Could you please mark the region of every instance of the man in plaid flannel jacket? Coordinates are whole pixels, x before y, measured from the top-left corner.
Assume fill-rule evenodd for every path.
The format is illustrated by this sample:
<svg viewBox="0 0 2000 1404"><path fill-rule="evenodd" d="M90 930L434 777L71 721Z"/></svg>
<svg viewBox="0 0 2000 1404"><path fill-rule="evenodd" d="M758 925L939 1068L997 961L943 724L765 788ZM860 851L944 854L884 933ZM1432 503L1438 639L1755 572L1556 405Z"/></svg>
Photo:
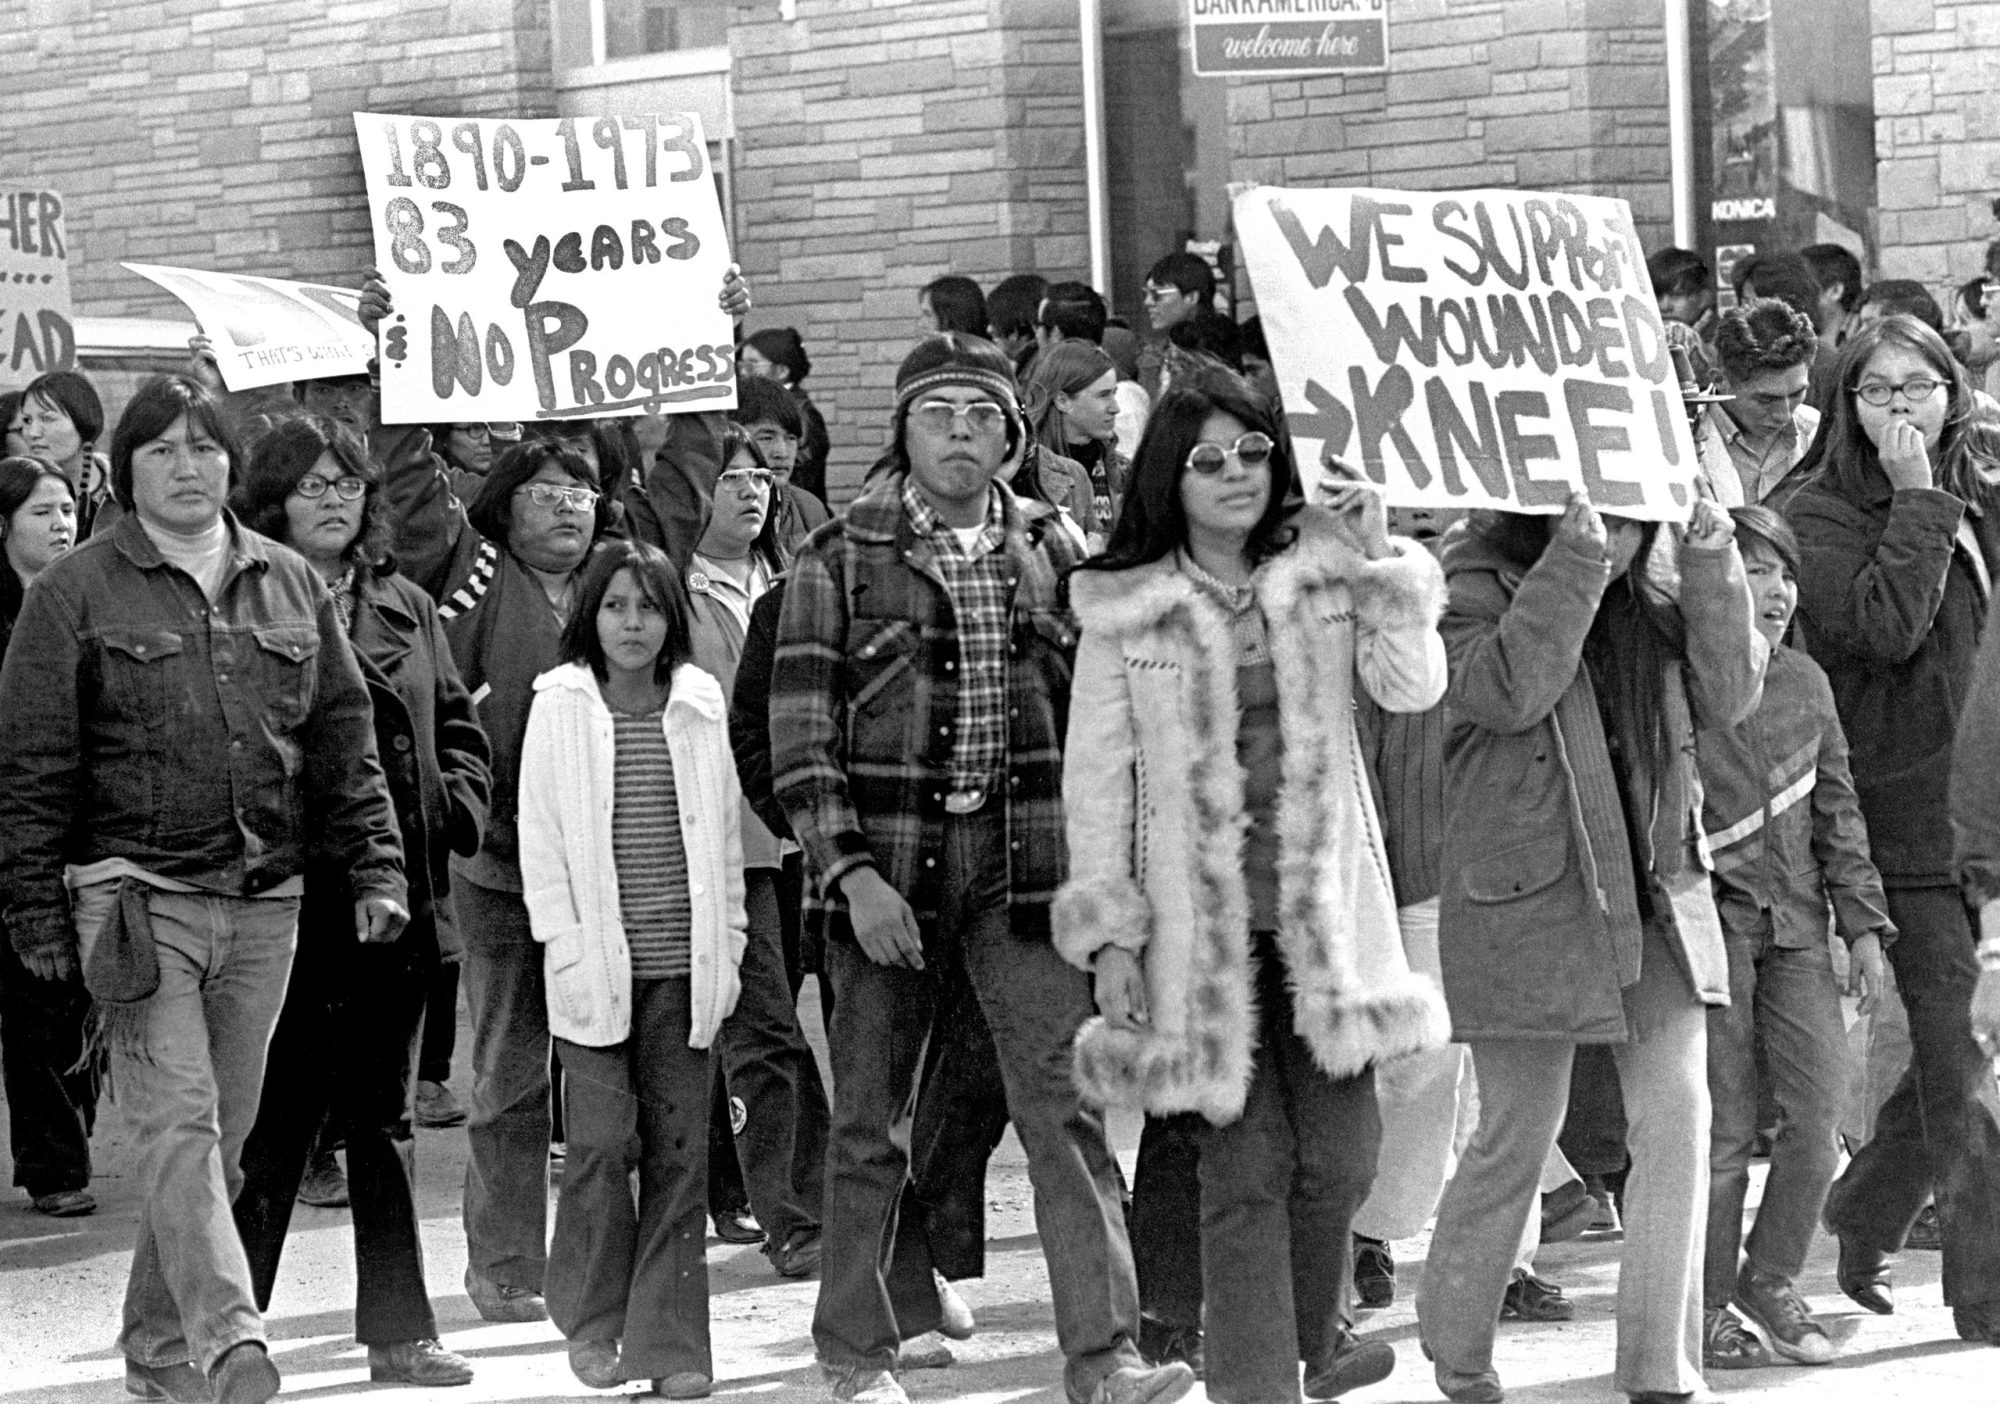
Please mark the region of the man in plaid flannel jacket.
<svg viewBox="0 0 2000 1404"><path fill-rule="evenodd" d="M1019 454L1025 435L1008 358L982 339L951 333L923 341L898 370L894 448L872 488L806 543L788 579L770 690L770 727L776 795L818 871L829 919L826 965L835 993L830 1049L836 1087L823 1220L823 1277L812 1331L822 1367L842 1404L907 1404L895 1376L900 1342L944 1324L923 1234L897 1230L919 1068L945 993L969 986L990 1024L1013 1120L1028 1156L1072 1404L1169 1404L1193 1384L1186 1365L1149 1368L1139 1356L1137 1285L1100 1111L1082 1104L1070 1076L1070 1042L1094 1007L1087 977L1057 956L1048 938L1048 906L1066 871L1059 775L1075 628L1057 587L1079 552L1045 505L1014 496L995 475Z"/></svg>

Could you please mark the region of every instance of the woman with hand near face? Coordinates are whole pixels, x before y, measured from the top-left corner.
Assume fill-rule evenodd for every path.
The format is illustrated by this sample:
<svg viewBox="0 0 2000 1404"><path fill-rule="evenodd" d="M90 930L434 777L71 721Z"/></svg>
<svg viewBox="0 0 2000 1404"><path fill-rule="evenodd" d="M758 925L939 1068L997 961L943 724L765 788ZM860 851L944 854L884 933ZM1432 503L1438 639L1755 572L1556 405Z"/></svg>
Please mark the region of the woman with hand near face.
<svg viewBox="0 0 2000 1404"><path fill-rule="evenodd" d="M1910 1018L1913 1064L1878 1116L1875 1134L1833 1186L1824 1217L1841 1242L1838 1277L1842 1290L1873 1312L1893 1311L1887 1267L1934 1187L1944 1246L1944 1291L1961 1338L2000 1345L2000 1102L1988 1060L1972 1036L1970 1009L1978 971L1972 925L1954 866L1948 794L1960 714L1969 692L2000 553L2000 500L1964 376L1936 331L1900 314L1872 323L1849 338L1838 364L1840 390L1805 465L1818 475L1787 510L1800 541L1799 611L1805 645L1827 674L1852 751L1853 778L1898 937L1888 953Z"/></svg>
<svg viewBox="0 0 2000 1404"><path fill-rule="evenodd" d="M1071 574L1071 595L1081 626L1064 753L1063 798L1071 871L1051 913L1058 952L1094 974L1098 1015L1076 1037L1077 1080L1091 1102L1141 1107L1154 1117L1197 1112L1207 1393L1226 1404L1278 1404L1303 1397L1325 1400L1387 1377L1394 1352L1352 1336L1350 1222L1371 1188L1379 1133L1373 1064L1443 1043L1449 1035L1437 988L1408 969L1352 710L1358 689L1396 712L1430 708L1445 689L1441 571L1420 545L1388 537L1381 495L1368 484L1334 475L1311 506L1296 503L1289 454L1262 399L1234 373L1208 369L1176 382L1155 408L1136 456L1122 512L1105 553Z"/></svg>
<svg viewBox="0 0 2000 1404"><path fill-rule="evenodd" d="M1662 585L1666 527L1602 514L1579 492L1561 517L1483 512L1443 552L1450 597L1441 629L1451 654L1439 938L1442 972L1455 1035L1472 1046L1482 1117L1442 1202L1417 1304L1420 1329L1443 1393L1461 1404L1486 1404L1504 1397L1492 1357L1496 1319L1547 1156L1565 1115L1576 1046L1610 1043L1628 1116L1632 1172L1626 1191L1614 1385L1638 1404L1703 1404L1701 1248L1710 1171L1705 1010L1729 999L1726 953L1703 855L1694 727L1736 725L1756 706L1764 657L1729 516L1703 498L1679 547L1677 588Z"/></svg>
<svg viewBox="0 0 2000 1404"><path fill-rule="evenodd" d="M356 1337L368 1350L372 1380L427 1385L462 1384L473 1376L466 1360L442 1349L424 1280L410 1167L413 1147L406 1092L430 982L445 953L434 911L448 893L447 854L476 852L489 790L488 748L429 597L398 574L386 550L382 475L352 431L325 416L306 415L283 422L259 442L234 500L246 523L301 553L326 583L369 687L377 742L402 833L413 920L397 942L360 945L344 916L346 880L338 864L323 859L308 865L298 960L268 1055L266 1093L243 1155L245 1183L233 1206L262 1309L268 1307L298 1187L323 1118L345 1143L357 1258Z"/></svg>

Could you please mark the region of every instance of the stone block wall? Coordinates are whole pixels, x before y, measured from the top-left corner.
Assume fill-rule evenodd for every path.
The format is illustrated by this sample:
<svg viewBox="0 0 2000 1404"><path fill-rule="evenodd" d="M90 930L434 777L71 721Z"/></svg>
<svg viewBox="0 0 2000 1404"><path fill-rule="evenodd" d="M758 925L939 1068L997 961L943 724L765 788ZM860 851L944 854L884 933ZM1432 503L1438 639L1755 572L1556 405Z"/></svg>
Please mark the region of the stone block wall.
<svg viewBox="0 0 2000 1404"><path fill-rule="evenodd" d="M116 266L123 259L351 283L372 260L364 184L350 114L355 110L424 111L448 115L553 115L546 0L0 0L0 32L13 36L7 76L0 80L6 111L0 173L50 185L66 197L75 304L83 315L187 315L164 291Z"/></svg>
<svg viewBox="0 0 2000 1404"><path fill-rule="evenodd" d="M918 289L944 272L968 275L988 288L1013 270L1079 277L1087 266L1079 33L1073 0L797 0L794 19L763 0L732 14L736 234L757 301L747 327L797 326L815 363L807 388L828 420L833 447L828 488L843 501L884 446L895 368L915 338Z"/></svg>
<svg viewBox="0 0 2000 1404"><path fill-rule="evenodd" d="M1394 0L1389 30L1390 66L1386 74L1268 81L1231 79L1230 112L1233 178L1271 183L1437 189L1493 186L1615 196L1629 200L1641 239L1649 248L1670 241L1671 222L1664 35L1660 0Z"/></svg>
<svg viewBox="0 0 2000 1404"><path fill-rule="evenodd" d="M1950 306L1946 292L1982 270L1985 244L2000 234L1989 204L2000 192L2000 3L1995 0L1871 0L1881 276L1918 279L1939 294L1941 304Z"/></svg>

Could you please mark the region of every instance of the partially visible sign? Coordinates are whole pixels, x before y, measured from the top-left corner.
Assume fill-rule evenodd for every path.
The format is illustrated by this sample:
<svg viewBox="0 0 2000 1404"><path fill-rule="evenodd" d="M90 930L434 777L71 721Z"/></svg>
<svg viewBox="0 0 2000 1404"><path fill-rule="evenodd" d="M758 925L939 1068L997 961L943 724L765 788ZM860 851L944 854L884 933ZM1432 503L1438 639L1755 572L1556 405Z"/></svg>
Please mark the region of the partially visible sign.
<svg viewBox="0 0 2000 1404"><path fill-rule="evenodd" d="M358 318L359 293L352 289L247 275L127 262L121 266L157 284L187 306L210 341L225 385L232 392L300 380L366 374L376 346Z"/></svg>
<svg viewBox="0 0 2000 1404"><path fill-rule="evenodd" d="M366 177L378 266L390 283L396 314L382 326L382 417L389 423L531 420L734 408L734 324L716 301L731 256L699 115L678 113L504 121L355 113L354 120Z"/></svg>
<svg viewBox="0 0 2000 1404"><path fill-rule="evenodd" d="M1579 487L1604 512L1645 520L1687 520L1697 463L1665 335L1627 204L1618 199L1494 190L1443 193L1253 187L1236 195L1233 212L1308 489L1327 454L1362 468L1392 506L1559 513Z"/></svg>
<svg viewBox="0 0 2000 1404"><path fill-rule="evenodd" d="M4 357L0 385L23 385L45 371L74 368L75 348L64 202L57 192L26 187L27 182L8 182L0 194L0 357Z"/></svg>
<svg viewBox="0 0 2000 1404"><path fill-rule="evenodd" d="M1193 69L1198 76L1249 73L1265 75L1379 72L1387 67L1387 0L1189 0Z"/></svg>

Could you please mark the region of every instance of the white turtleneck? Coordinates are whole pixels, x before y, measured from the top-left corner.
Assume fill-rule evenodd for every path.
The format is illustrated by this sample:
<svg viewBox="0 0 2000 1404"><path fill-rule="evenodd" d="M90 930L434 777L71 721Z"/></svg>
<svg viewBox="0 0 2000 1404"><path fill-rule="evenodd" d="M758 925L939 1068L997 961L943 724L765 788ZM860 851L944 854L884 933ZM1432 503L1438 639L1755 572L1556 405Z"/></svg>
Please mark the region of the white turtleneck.
<svg viewBox="0 0 2000 1404"><path fill-rule="evenodd" d="M229 559L230 535L227 521L219 516L210 528L198 535L182 535L157 526L141 516L141 525L164 559L186 573L196 581L211 604L216 600L226 579Z"/></svg>

